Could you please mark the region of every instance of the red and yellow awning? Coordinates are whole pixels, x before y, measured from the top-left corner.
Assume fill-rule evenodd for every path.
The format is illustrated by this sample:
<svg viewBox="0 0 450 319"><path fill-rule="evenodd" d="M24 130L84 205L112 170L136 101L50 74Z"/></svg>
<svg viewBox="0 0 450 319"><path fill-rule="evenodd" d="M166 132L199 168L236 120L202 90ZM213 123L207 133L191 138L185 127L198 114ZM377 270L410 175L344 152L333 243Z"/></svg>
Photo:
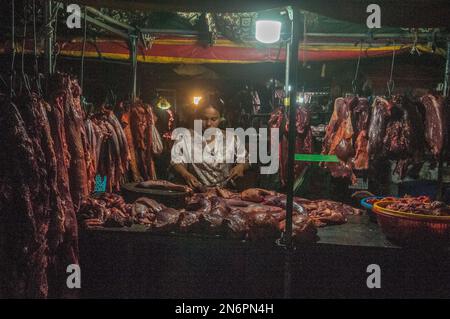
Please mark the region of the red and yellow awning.
<svg viewBox="0 0 450 319"><path fill-rule="evenodd" d="M179 37L165 37L154 40L151 46L146 49L140 44L138 50L138 61L145 63L184 63L188 64L211 63L246 63L279 62L285 61L285 49L278 47L262 47L255 43L248 45L241 45L225 39L220 39L211 47L204 46L196 39L190 39ZM299 51L299 60L304 61L322 61L358 58L360 54L364 57L378 57L391 55L394 49L398 54L411 50L411 44L394 45L374 44L361 48L348 40L342 39L333 39L333 43L325 42L322 38L319 42L313 42L301 43ZM98 39L94 42L86 42L85 57L90 58L103 58L117 60L130 60L129 46L125 40L103 39ZM83 42L81 38L71 40L59 40L56 46L59 56L81 57ZM26 53L33 53L32 40L25 44ZM418 45L416 49L426 52L431 52L429 47ZM10 52L7 47L0 48L0 53ZM21 52L21 43L16 43L16 49ZM37 52L43 52L40 48Z"/></svg>

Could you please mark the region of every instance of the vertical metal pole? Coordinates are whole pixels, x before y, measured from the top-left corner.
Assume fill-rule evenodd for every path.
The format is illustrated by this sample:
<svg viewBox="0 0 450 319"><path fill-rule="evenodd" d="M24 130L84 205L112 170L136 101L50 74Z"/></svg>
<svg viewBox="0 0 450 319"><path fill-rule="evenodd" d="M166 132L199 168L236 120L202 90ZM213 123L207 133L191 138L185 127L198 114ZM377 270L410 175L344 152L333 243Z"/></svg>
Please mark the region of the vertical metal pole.
<svg viewBox="0 0 450 319"><path fill-rule="evenodd" d="M293 202L294 192L293 194L294 178L294 160L295 150L296 128L295 121L296 123L296 97L298 86L298 64L299 66L298 56L299 44L302 24L300 22L300 14L298 8L293 7L293 15L291 32L292 36L292 41L290 50L289 61L290 68L289 72L291 89L289 93L289 119L288 142L287 180L287 196L286 219L286 228L285 232L286 238L286 244L290 247L292 240L292 222Z"/></svg>
<svg viewBox="0 0 450 319"><path fill-rule="evenodd" d="M44 19L46 27L45 30L45 69L48 75L51 75L53 72L52 64L53 66L53 31L51 19L52 11L52 1L45 1L44 14Z"/></svg>
<svg viewBox="0 0 450 319"><path fill-rule="evenodd" d="M286 60L285 77L285 100L284 104L287 108L288 105L287 100L288 102L289 92L289 84L290 86L289 80L290 56L290 43L288 40L286 47L286 57L285 62Z"/></svg>
<svg viewBox="0 0 450 319"><path fill-rule="evenodd" d="M130 55L132 66L132 83L131 94L131 98L133 102L136 100L137 94L137 36L135 35L130 35Z"/></svg>
<svg viewBox="0 0 450 319"><path fill-rule="evenodd" d="M444 147L439 158L438 170L437 191L436 199L438 200L442 200L443 196L443 187L444 189L442 171L443 170L444 152L446 152L448 147ZM447 39L447 44L446 65L445 70L444 87L443 94L446 99L448 96L449 91L450 69L450 41L448 40ZM447 136L444 145L447 145L448 140Z"/></svg>
<svg viewBox="0 0 450 319"><path fill-rule="evenodd" d="M284 297L291 298L291 282L292 254L293 250L292 239L292 222L293 208L294 186L294 160L295 150L296 128L296 96L298 85L298 64L299 66L298 56L299 44L302 25L300 22L300 13L298 8L294 6L292 8L291 33L291 42L289 48L289 54L287 57L287 61L289 68L287 78L288 85L291 85L291 90L287 85L289 99L287 102L289 118L288 143L287 179L287 199L286 208L285 239L286 249L285 260Z"/></svg>
<svg viewBox="0 0 450 319"><path fill-rule="evenodd" d="M444 89L443 93L444 97L448 97L449 89L450 71L450 42L448 39L447 42L447 46L446 63L445 74L444 85Z"/></svg>

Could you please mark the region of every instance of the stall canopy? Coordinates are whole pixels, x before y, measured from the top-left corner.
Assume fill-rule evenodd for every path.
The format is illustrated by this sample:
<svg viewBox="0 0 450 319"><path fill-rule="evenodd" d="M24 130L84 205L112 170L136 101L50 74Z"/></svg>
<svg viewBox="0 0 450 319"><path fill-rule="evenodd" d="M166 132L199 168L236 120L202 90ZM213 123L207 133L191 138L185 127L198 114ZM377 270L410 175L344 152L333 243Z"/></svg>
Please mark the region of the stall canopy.
<svg viewBox="0 0 450 319"><path fill-rule="evenodd" d="M100 8L101 14L133 28L139 35L137 60L141 63L240 63L283 62L286 56L284 42L269 46L264 46L254 40L255 12L239 13L222 13L134 11L106 8ZM444 56L444 48L443 36L445 29L417 29L390 27L369 30L366 25L338 20L310 12L304 11L305 31L299 50L299 60L304 61L321 61L351 59L362 57L378 57L391 55L394 50L399 54L414 51L420 53L435 53ZM121 60L131 59L128 39L118 37L94 24L88 23L88 28L84 56L90 58ZM83 50L83 30L71 30L61 25L58 28L56 48L58 56L81 57ZM25 46L25 53L34 53L33 41L30 36ZM5 42L0 47L0 53L10 53L11 43ZM64 23L65 10L60 10L59 23ZM16 50L21 53L22 41L17 41ZM107 23L103 16L96 16L97 21ZM144 30L168 30L165 34ZM106 5L108 1L97 1L96 5ZM6 23L2 28L3 34L8 34ZM178 31L177 35L170 34L172 30ZM36 51L43 52L43 46ZM128 30L123 30L124 34L128 34Z"/></svg>
<svg viewBox="0 0 450 319"><path fill-rule="evenodd" d="M284 62L286 56L284 48L262 48L240 45L226 39L219 39L213 47L206 47L199 45L197 40L175 37L162 37L153 41L151 47L145 48L143 45L139 45L137 58L139 62L148 63L248 63L275 62ZM394 49L398 54L410 52L413 48L413 43L393 44L387 45L383 42L359 45L352 42L353 39L333 39L333 41L341 41L337 43L326 43L323 39L317 40L311 40L307 43L300 46L299 55L300 61L324 61L344 59L354 59L360 57L378 57L391 55ZM97 58L117 60L128 60L130 52L126 40L98 39L93 42L89 41L86 45L84 55L88 58ZM83 39L77 38L69 41L59 40L57 44L59 56L74 57L80 57L82 53ZM430 47L425 45L416 45L417 52L432 52ZM25 47L27 53L33 54L33 41L28 41ZM6 53L10 49L4 48L1 52ZM15 48L21 53L21 48Z"/></svg>
<svg viewBox="0 0 450 319"><path fill-rule="evenodd" d="M288 5L296 5L301 9L341 20L364 24L367 17L366 7L370 4L375 3L380 5L382 13L382 25L387 26L412 27L439 27L448 26L450 22L447 18L450 14L450 1L446 0L380 0L376 1L370 0L249 0L208 1L204 0L79 0L78 3L99 7L117 8L131 10L153 10L186 11L229 12L253 12Z"/></svg>

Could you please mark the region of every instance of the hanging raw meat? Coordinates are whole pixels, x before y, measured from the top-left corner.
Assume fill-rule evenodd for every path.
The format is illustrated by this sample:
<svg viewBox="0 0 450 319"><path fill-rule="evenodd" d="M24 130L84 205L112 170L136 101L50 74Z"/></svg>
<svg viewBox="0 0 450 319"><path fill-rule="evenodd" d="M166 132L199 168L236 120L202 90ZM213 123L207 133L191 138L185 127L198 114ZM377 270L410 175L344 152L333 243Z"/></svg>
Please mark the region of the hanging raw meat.
<svg viewBox="0 0 450 319"><path fill-rule="evenodd" d="M288 137L289 123L286 121L283 108L278 108L272 113L268 123L270 128L279 128L280 141L279 146L280 168L279 170L280 174L280 181L282 186L285 186L286 182L288 145ZM308 110L302 107L298 107L296 115L296 129L295 152L297 154L308 154L312 153L312 133L310 125L310 115ZM294 167L294 179L298 178L304 169L308 164L304 162L295 162ZM284 126L283 123L287 123Z"/></svg>
<svg viewBox="0 0 450 319"><path fill-rule="evenodd" d="M354 97L352 98L338 98L335 100L334 109L331 119L327 127L322 149L322 154L336 155L340 161L339 163L325 163L325 167L330 169L332 176L337 177L351 178L352 182L356 182L356 178L353 172L353 166L352 161L355 154L355 150L353 144L354 134L354 130L352 122L352 110L357 106L359 102L358 98ZM362 115L358 122L364 122Z"/></svg>
<svg viewBox="0 0 450 319"><path fill-rule="evenodd" d="M145 104L138 100L130 105L130 125L134 147L137 166L139 169L140 175L145 180L157 178L153 156L154 156L153 140L156 118L154 115L150 105Z"/></svg>
<svg viewBox="0 0 450 319"><path fill-rule="evenodd" d="M114 190L118 191L120 188L120 184L124 181L124 177L128 170L128 164L130 160L129 143L120 123L112 111L103 107L99 112L90 116L86 121L87 133L88 139L91 144L89 149L93 158L94 156L96 165L95 170L95 175L99 174L101 178L106 177L107 183L106 191L110 192Z"/></svg>
<svg viewBox="0 0 450 319"><path fill-rule="evenodd" d="M391 102L381 97L377 97L374 101L372 107L372 115L370 123L369 132L369 141L368 150L370 159L374 159L378 157L382 154L383 150L383 140L385 136L386 129L391 112L393 106Z"/></svg>
<svg viewBox="0 0 450 319"><path fill-rule="evenodd" d="M84 112L81 107L81 103L80 98L81 94L81 90L76 80L65 74L61 73L57 73L50 80L50 86L49 90L54 95L53 102L59 104L51 106L61 108L64 112L64 125L67 145L70 156L69 172L70 180L70 189L75 209L78 209L82 199L89 194L87 163L89 160L85 152L88 148L86 144L87 142L86 133L84 123Z"/></svg>
<svg viewBox="0 0 450 319"><path fill-rule="evenodd" d="M420 99L425 108L425 136L426 142L432 153L435 157L437 159L441 153L443 148L444 142L447 132L447 128L445 124L444 113L445 101L443 97L437 95L427 94Z"/></svg>
<svg viewBox="0 0 450 319"><path fill-rule="evenodd" d="M354 140L355 150L356 154L353 160L353 165L355 169L360 170L367 170L369 167L368 144L369 115L370 110L369 107L369 101L365 98L358 98L358 104L353 108L352 113L353 126L355 133L356 139Z"/></svg>
<svg viewBox="0 0 450 319"><path fill-rule="evenodd" d="M8 100L1 100L2 111L0 115L0 138L3 151L0 156L0 240L0 294L4 297L26 298L67 297L71 295L65 284L66 267L70 264L78 264L78 253L77 226L69 186L68 166L70 162L68 147L65 141L63 98L57 90L53 108L34 93L18 97L15 104Z"/></svg>
<svg viewBox="0 0 450 319"><path fill-rule="evenodd" d="M134 142L131 130L130 113L131 112L127 111L122 114L121 119L122 126L123 128L129 149L130 158L130 162L131 180L134 181L141 181L142 179L138 167L136 157L135 147L134 146Z"/></svg>

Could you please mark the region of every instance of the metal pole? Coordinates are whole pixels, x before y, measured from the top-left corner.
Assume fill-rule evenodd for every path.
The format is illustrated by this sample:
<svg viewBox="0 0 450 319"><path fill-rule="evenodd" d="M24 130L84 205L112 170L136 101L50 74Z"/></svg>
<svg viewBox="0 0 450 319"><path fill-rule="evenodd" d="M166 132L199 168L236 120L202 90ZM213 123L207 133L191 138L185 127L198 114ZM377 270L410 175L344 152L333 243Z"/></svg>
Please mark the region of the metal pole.
<svg viewBox="0 0 450 319"><path fill-rule="evenodd" d="M444 97L448 97L449 89L450 71L450 42L447 38L447 44L446 63L445 74L444 85L444 89L443 93Z"/></svg>
<svg viewBox="0 0 450 319"><path fill-rule="evenodd" d="M293 208L294 186L294 161L295 149L296 127L296 96L298 85L298 64L299 66L298 56L300 36L303 32L302 29L303 23L300 23L300 13L298 8L292 7L291 40L289 54L287 57L287 62L289 66L287 81L290 85L291 89L288 88L289 98L287 102L289 117L288 144L287 180L287 192L286 213L285 232L284 236L286 248L285 260L284 297L291 298L291 282L292 254L293 250L292 239L292 220Z"/></svg>
<svg viewBox="0 0 450 319"><path fill-rule="evenodd" d="M128 39L129 35L126 33L117 29L102 22L97 20L98 19L93 18L88 15L84 16L81 16L86 19L89 22L93 24L106 30L116 34L126 39Z"/></svg>
<svg viewBox="0 0 450 319"><path fill-rule="evenodd" d="M53 63L53 30L51 18L52 14L52 1L45 1L44 14L44 19L46 27L45 30L46 34L45 35L45 69L48 75L53 74L53 67L52 69Z"/></svg>
<svg viewBox="0 0 450 319"><path fill-rule="evenodd" d="M107 15L106 15L94 8L87 6L86 9L87 11L92 13L104 19L104 20L126 29L129 31L134 31L137 30L133 27L129 25L119 21Z"/></svg>
<svg viewBox="0 0 450 319"><path fill-rule="evenodd" d="M441 153L439 159L438 167L437 194L436 199L438 200L442 200L443 196L443 187L444 189L443 181L443 177L442 170L443 172L444 152L446 151L446 147L445 146ZM446 59L445 76L444 81L443 96L447 99L449 91L450 69L450 42L447 38L447 50ZM446 137L446 143L443 144L447 146L448 137Z"/></svg>
<svg viewBox="0 0 450 319"><path fill-rule="evenodd" d="M287 106L288 106L287 101L288 101L289 93L289 84L290 86L289 80L289 76L290 58L289 60L290 52L290 43L288 40L286 47L286 55L285 82L285 101L284 105Z"/></svg>
<svg viewBox="0 0 450 319"><path fill-rule="evenodd" d="M130 35L130 57L132 65L132 81L131 98L133 102L136 100L137 94L137 36L135 35Z"/></svg>
<svg viewBox="0 0 450 319"><path fill-rule="evenodd" d="M289 68L291 90L289 92L289 120L288 143L287 181L287 196L286 219L286 228L285 233L286 239L286 243L289 247L292 242L292 219L293 205L294 167L295 144L296 134L296 128L295 124L296 120L296 97L298 86L298 67L299 63L298 59L298 55L300 36L302 33L302 23L300 23L300 14L298 8L293 7L292 32L292 40L289 57L290 63L289 61L290 70Z"/></svg>

